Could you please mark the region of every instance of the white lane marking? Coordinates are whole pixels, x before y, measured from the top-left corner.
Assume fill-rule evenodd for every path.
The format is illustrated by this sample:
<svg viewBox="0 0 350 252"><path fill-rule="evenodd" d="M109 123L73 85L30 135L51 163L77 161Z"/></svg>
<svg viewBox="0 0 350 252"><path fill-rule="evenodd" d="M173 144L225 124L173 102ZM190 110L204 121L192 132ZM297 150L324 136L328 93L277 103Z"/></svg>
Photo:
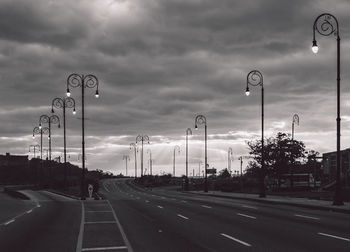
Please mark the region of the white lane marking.
<svg viewBox="0 0 350 252"><path fill-rule="evenodd" d="M150 195L155 197L157 195L152 195L154 194Z"/></svg>
<svg viewBox="0 0 350 252"><path fill-rule="evenodd" d="M304 215L294 214L294 216L304 218L318 220L320 220L320 218L309 216Z"/></svg>
<svg viewBox="0 0 350 252"><path fill-rule="evenodd" d="M181 202L186 203L188 202L184 200L180 200L182 201Z"/></svg>
<svg viewBox="0 0 350 252"><path fill-rule="evenodd" d="M337 236L324 233L319 232L318 234L321 235L329 237L338 239L350 242L350 239L342 237Z"/></svg>
<svg viewBox="0 0 350 252"><path fill-rule="evenodd" d="M257 207L246 205L242 205L242 207L253 209L259 209Z"/></svg>
<svg viewBox="0 0 350 252"><path fill-rule="evenodd" d="M107 224L111 223L115 224L117 222L113 221L97 221L93 222L85 222L85 224Z"/></svg>
<svg viewBox="0 0 350 252"><path fill-rule="evenodd" d="M249 218L254 219L256 219L256 217L244 214L238 213L237 214L237 215Z"/></svg>
<svg viewBox="0 0 350 252"><path fill-rule="evenodd" d="M15 219L12 219L4 223L4 225L9 225L11 223L15 222Z"/></svg>
<svg viewBox="0 0 350 252"><path fill-rule="evenodd" d="M149 203L149 201L147 200L144 201L147 203Z"/></svg>
<svg viewBox="0 0 350 252"><path fill-rule="evenodd" d="M176 215L184 219L188 220L189 218L180 214L178 214Z"/></svg>
<svg viewBox="0 0 350 252"><path fill-rule="evenodd" d="M237 242L241 244L249 247L251 246L250 244L240 240L229 235L222 233L221 234L221 235L227 238Z"/></svg>
<svg viewBox="0 0 350 252"><path fill-rule="evenodd" d="M31 213L33 210L34 209L31 209L25 212L28 214Z"/></svg>
<svg viewBox="0 0 350 252"><path fill-rule="evenodd" d="M123 249L127 249L127 247L125 246L117 246L119 247L115 246L117 247L106 247L90 248L83 248L82 251L92 251L107 250L116 250Z"/></svg>
<svg viewBox="0 0 350 252"><path fill-rule="evenodd" d="M201 205L201 207L211 209L213 207L205 205Z"/></svg>
<svg viewBox="0 0 350 252"><path fill-rule="evenodd" d="M108 188L107 189L106 184L103 184L106 191L109 192L110 192Z"/></svg>
<svg viewBox="0 0 350 252"><path fill-rule="evenodd" d="M88 212L92 213L99 212L113 212L111 211L105 210L107 211L85 211Z"/></svg>
<svg viewBox="0 0 350 252"><path fill-rule="evenodd" d="M158 205L157 207L163 209L163 207Z"/></svg>
<svg viewBox="0 0 350 252"><path fill-rule="evenodd" d="M108 199L107 202L109 205L113 213L113 215L114 217L120 232L122 235L125 245L127 246L128 252L133 252L133 250L129 241L121 224L120 223L119 219L118 219L116 214L110 202L109 201Z"/></svg>
<svg viewBox="0 0 350 252"><path fill-rule="evenodd" d="M81 201L82 210L81 219L80 228L77 241L76 252L81 252L82 248L83 235L84 231L84 225L85 215L85 211L83 201Z"/></svg>

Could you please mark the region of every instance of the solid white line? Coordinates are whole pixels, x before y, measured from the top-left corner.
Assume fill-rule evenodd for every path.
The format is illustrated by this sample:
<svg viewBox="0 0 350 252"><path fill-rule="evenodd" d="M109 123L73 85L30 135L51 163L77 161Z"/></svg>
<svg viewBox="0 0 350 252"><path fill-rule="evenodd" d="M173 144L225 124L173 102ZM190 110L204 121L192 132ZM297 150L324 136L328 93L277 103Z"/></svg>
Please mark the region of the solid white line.
<svg viewBox="0 0 350 252"><path fill-rule="evenodd" d="M205 205L200 205L204 208L208 208L211 209L213 207Z"/></svg>
<svg viewBox="0 0 350 252"><path fill-rule="evenodd" d="M250 244L235 238L229 235L222 233L221 234L221 235L232 240L244 245L249 247L251 246Z"/></svg>
<svg viewBox="0 0 350 252"><path fill-rule="evenodd" d="M115 221L98 221L94 222L85 222L85 224L103 224L116 223Z"/></svg>
<svg viewBox="0 0 350 252"><path fill-rule="evenodd" d="M114 250L123 249L127 249L127 247L125 246L120 246L116 247L106 247L90 248L83 248L82 251L92 251L107 250Z"/></svg>
<svg viewBox="0 0 350 252"><path fill-rule="evenodd" d="M15 219L12 219L4 223L4 225L7 225L11 223L15 222Z"/></svg>
<svg viewBox="0 0 350 252"><path fill-rule="evenodd" d="M111 211L107 211L109 210L104 211L100 210L102 211L85 211L88 212L92 213L99 212L113 212Z"/></svg>
<svg viewBox="0 0 350 252"><path fill-rule="evenodd" d="M84 231L84 225L85 215L85 211L83 201L81 201L82 210L81 219L80 228L78 236L76 248L76 252L81 252L82 248L83 235Z"/></svg>
<svg viewBox="0 0 350 252"><path fill-rule="evenodd" d="M242 205L242 207L253 209L257 209L259 208L247 205Z"/></svg>
<svg viewBox="0 0 350 252"><path fill-rule="evenodd" d="M176 215L184 219L188 220L189 218L180 214L178 214Z"/></svg>
<svg viewBox="0 0 350 252"><path fill-rule="evenodd" d="M163 209L163 207L158 205L157 207Z"/></svg>
<svg viewBox="0 0 350 252"><path fill-rule="evenodd" d="M237 215L249 218L254 219L256 219L256 217L252 216L239 213L237 213Z"/></svg>
<svg viewBox="0 0 350 252"><path fill-rule="evenodd" d="M128 252L133 252L133 250L129 241L121 224L120 223L120 222L110 202L109 201L108 199L107 201L113 213L113 215L114 217L120 232L121 233L125 244L128 250Z"/></svg>
<svg viewBox="0 0 350 252"><path fill-rule="evenodd" d="M320 233L320 232L317 234L321 235L334 238L350 242L350 239L337 236L324 233Z"/></svg>
<svg viewBox="0 0 350 252"><path fill-rule="evenodd" d="M308 216L304 215L294 214L294 216L304 218L318 220L320 220L320 218Z"/></svg>

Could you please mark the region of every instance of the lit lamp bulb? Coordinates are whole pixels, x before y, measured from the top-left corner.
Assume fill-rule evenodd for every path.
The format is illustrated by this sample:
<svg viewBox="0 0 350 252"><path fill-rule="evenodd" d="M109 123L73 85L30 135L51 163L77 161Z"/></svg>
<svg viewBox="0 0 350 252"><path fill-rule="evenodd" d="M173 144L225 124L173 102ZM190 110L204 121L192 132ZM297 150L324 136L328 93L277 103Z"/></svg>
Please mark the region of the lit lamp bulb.
<svg viewBox="0 0 350 252"><path fill-rule="evenodd" d="M245 94L247 95L245 96L249 96L250 94L249 87L247 86Z"/></svg>
<svg viewBox="0 0 350 252"><path fill-rule="evenodd" d="M42 127L41 122L39 125L39 128L41 131Z"/></svg>
<svg viewBox="0 0 350 252"><path fill-rule="evenodd" d="M34 133L32 137L34 140L35 138Z"/></svg>
<svg viewBox="0 0 350 252"><path fill-rule="evenodd" d="M66 92L67 97L70 97L71 94L69 88L67 88L67 94Z"/></svg>
<svg viewBox="0 0 350 252"><path fill-rule="evenodd" d="M317 53L319 48L318 48L316 40L313 40L312 49L313 53L317 54L315 53Z"/></svg>
<svg viewBox="0 0 350 252"><path fill-rule="evenodd" d="M96 90L95 97L98 98L99 98L99 94L98 90Z"/></svg>
<svg viewBox="0 0 350 252"><path fill-rule="evenodd" d="M77 114L76 113L75 107L73 110L73 115Z"/></svg>
<svg viewBox="0 0 350 252"><path fill-rule="evenodd" d="M198 126L196 124L195 126L195 130L198 130Z"/></svg>

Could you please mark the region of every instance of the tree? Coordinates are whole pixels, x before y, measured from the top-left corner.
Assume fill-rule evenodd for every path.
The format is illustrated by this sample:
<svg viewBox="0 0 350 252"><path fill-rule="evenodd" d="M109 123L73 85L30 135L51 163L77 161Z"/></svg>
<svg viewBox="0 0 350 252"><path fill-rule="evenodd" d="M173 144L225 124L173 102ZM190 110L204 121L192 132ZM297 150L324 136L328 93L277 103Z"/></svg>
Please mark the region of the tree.
<svg viewBox="0 0 350 252"><path fill-rule="evenodd" d="M292 140L290 134L278 132L276 137L270 137L264 141L264 149L265 171L264 177L268 175L277 179L280 180L281 174L288 173L292 173L292 166L297 163L301 161L305 158L305 146L302 141ZM247 143L250 151L249 153L253 156L254 161L250 162L248 168L255 170L261 167L261 140L254 140Z"/></svg>
<svg viewBox="0 0 350 252"><path fill-rule="evenodd" d="M230 173L227 168L224 169L219 172L218 178L227 178L231 177Z"/></svg>

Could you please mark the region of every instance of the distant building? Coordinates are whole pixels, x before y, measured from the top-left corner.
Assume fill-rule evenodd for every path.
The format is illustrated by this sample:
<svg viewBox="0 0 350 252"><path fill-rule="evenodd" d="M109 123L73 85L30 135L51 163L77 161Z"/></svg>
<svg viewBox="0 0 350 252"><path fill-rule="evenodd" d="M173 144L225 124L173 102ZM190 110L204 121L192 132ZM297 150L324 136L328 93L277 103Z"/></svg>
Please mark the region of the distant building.
<svg viewBox="0 0 350 252"><path fill-rule="evenodd" d="M13 166L28 166L28 155L10 155L10 153L6 153L6 155L0 155L0 167Z"/></svg>
<svg viewBox="0 0 350 252"><path fill-rule="evenodd" d="M323 156L323 164L322 162L323 169L323 173L329 182L334 181L336 178L336 152L330 152L328 153L324 153ZM341 150L341 162L340 160L341 168L341 178L344 182L344 185L349 186L350 186L350 180L349 182L350 176L350 148L343 150Z"/></svg>

